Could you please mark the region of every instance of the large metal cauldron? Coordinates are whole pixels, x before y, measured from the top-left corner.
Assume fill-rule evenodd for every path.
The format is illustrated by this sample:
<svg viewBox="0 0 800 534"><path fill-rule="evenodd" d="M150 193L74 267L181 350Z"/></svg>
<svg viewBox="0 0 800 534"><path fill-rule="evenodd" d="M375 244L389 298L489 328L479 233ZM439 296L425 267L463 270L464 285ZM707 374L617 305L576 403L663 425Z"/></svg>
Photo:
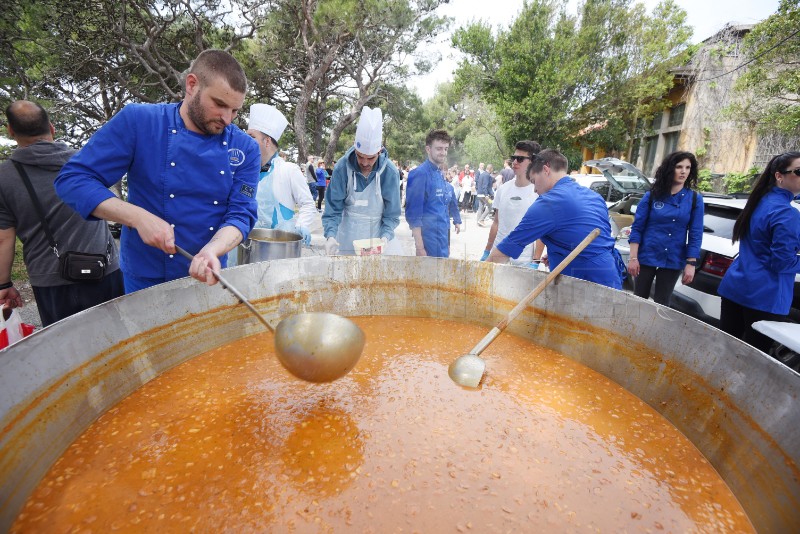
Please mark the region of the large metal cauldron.
<svg viewBox="0 0 800 534"><path fill-rule="evenodd" d="M799 532L800 507L800 375L733 338L681 314L620 292L566 277L551 287L508 330L558 351L611 378L661 412L701 450L727 482L760 532ZM215 346L255 333L263 328L228 292L184 279L123 297L59 322L0 353L0 530L6 530L39 480L68 445L104 411L161 372ZM508 266L442 259L401 257L345 258L316 257L246 265L225 272L230 281L246 293L266 316L284 316L295 311L325 310L347 315L406 315L476 321L490 327L541 280L542 274Z"/></svg>
<svg viewBox="0 0 800 534"><path fill-rule="evenodd" d="M296 233L273 229L258 228L251 231L247 238L237 248L237 265L241 265L273 260L301 258L302 235Z"/></svg>

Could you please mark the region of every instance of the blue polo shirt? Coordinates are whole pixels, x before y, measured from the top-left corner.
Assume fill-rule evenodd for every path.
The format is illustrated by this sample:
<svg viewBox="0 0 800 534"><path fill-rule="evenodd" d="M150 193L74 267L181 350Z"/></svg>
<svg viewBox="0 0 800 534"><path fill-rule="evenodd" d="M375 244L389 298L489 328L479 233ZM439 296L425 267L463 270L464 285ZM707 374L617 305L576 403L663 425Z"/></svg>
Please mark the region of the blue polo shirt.
<svg viewBox="0 0 800 534"><path fill-rule="evenodd" d="M800 270L800 212L791 206L792 196L790 191L774 186L761 200L751 215L748 230L740 240L739 253L724 276L718 288L719 295L748 308L780 315L788 314L791 307L795 277Z"/></svg>
<svg viewBox="0 0 800 534"><path fill-rule="evenodd" d="M175 243L193 254L197 253L222 226L234 226L246 237L255 224L257 217L256 191L259 177L260 155L257 143L237 126L229 125L218 135L202 135L187 129L179 113L180 104L128 104L90 138L89 142L62 168L55 182L57 192L62 199L86 219L96 220L91 214L100 203L114 196L108 189L127 174L128 201L174 225ZM121 239L121 267L125 276L146 280L149 285L188 276L189 261L177 254L169 255L144 243L135 229L123 227ZM224 255L221 260L224 267L227 261Z"/></svg>
<svg viewBox="0 0 800 534"><path fill-rule="evenodd" d="M593 229L600 228L600 234L564 269L563 274L621 290L621 281L612 252L614 247L607 208L602 197L594 191L580 185L567 175L559 180L550 191L540 196L529 208L518 225L497 247L504 255L517 259L527 245L540 238L546 246L551 270L557 267Z"/></svg>
<svg viewBox="0 0 800 534"><path fill-rule="evenodd" d="M651 191L646 192L638 205L629 240L632 243L639 243L638 260L641 265L679 270L684 268L686 258L699 258L703 234L703 226L704 206L702 196L698 193L693 214L692 207L694 194L691 189L685 187L678 193L650 202Z"/></svg>

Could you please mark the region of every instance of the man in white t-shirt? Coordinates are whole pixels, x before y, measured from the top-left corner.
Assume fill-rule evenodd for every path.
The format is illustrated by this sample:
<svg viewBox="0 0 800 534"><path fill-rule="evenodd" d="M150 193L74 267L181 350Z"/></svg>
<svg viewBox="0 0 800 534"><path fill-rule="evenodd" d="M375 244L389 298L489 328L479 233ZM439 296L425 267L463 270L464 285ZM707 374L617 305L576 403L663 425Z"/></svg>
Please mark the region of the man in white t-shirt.
<svg viewBox="0 0 800 534"><path fill-rule="evenodd" d="M534 190L534 185L526 178L526 172L533 156L541 150L540 145L534 141L525 140L516 143L511 167L515 174L515 179L502 184L496 191L493 206L495 213L485 250L481 260L486 260L495 242L500 243L519 223L529 208L538 197ZM540 259L535 256L538 241L527 246L517 260L511 259L510 263L517 265L530 265L537 268Z"/></svg>

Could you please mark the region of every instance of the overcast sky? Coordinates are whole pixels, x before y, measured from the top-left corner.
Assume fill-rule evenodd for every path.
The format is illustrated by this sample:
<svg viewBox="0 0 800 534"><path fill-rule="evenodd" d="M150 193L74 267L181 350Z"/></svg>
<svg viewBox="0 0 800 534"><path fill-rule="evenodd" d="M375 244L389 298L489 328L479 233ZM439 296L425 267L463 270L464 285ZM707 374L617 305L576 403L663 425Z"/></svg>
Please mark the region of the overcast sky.
<svg viewBox="0 0 800 534"><path fill-rule="evenodd" d="M699 42L711 36L729 22L734 22L742 24L756 23L774 13L778 7L779 0L675 0L688 13L688 24L694 28L693 42ZM449 3L439 8L441 14L454 17L453 29L466 25L475 20L483 20L495 27L507 28L516 17L522 8L523 0L491 0L487 2L475 0L450 0ZM450 34L440 36L439 49L442 55L442 60L434 71L428 75L411 80L410 84L424 100L433 96L437 84L450 80L458 62L457 52L450 47ZM657 4L659 0L643 0L649 12ZM576 14L578 0L570 0L568 10Z"/></svg>

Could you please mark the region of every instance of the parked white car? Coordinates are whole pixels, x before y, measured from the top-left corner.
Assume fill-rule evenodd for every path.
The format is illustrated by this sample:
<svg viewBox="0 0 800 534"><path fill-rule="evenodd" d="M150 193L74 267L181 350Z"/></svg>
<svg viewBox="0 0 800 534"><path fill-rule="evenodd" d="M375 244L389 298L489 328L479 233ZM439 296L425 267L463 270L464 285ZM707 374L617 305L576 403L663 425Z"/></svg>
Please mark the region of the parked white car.
<svg viewBox="0 0 800 534"><path fill-rule="evenodd" d="M694 281L687 286L678 280L671 298L670 307L706 322L719 328L721 299L716 292L722 278L738 254L739 244L731 241L734 223L746 204L746 199L741 199L708 193L704 193L704 233ZM617 239L617 247L626 261L629 255L628 237L636 207L641 198L631 197L609 208L613 232ZM800 355L777 344L773 349L773 356L796 370L800 370ZM794 295L790 318L793 322L800 322L800 273L795 278ZM794 206L800 211L800 205L795 201ZM628 215L619 213L617 210L625 211Z"/></svg>

